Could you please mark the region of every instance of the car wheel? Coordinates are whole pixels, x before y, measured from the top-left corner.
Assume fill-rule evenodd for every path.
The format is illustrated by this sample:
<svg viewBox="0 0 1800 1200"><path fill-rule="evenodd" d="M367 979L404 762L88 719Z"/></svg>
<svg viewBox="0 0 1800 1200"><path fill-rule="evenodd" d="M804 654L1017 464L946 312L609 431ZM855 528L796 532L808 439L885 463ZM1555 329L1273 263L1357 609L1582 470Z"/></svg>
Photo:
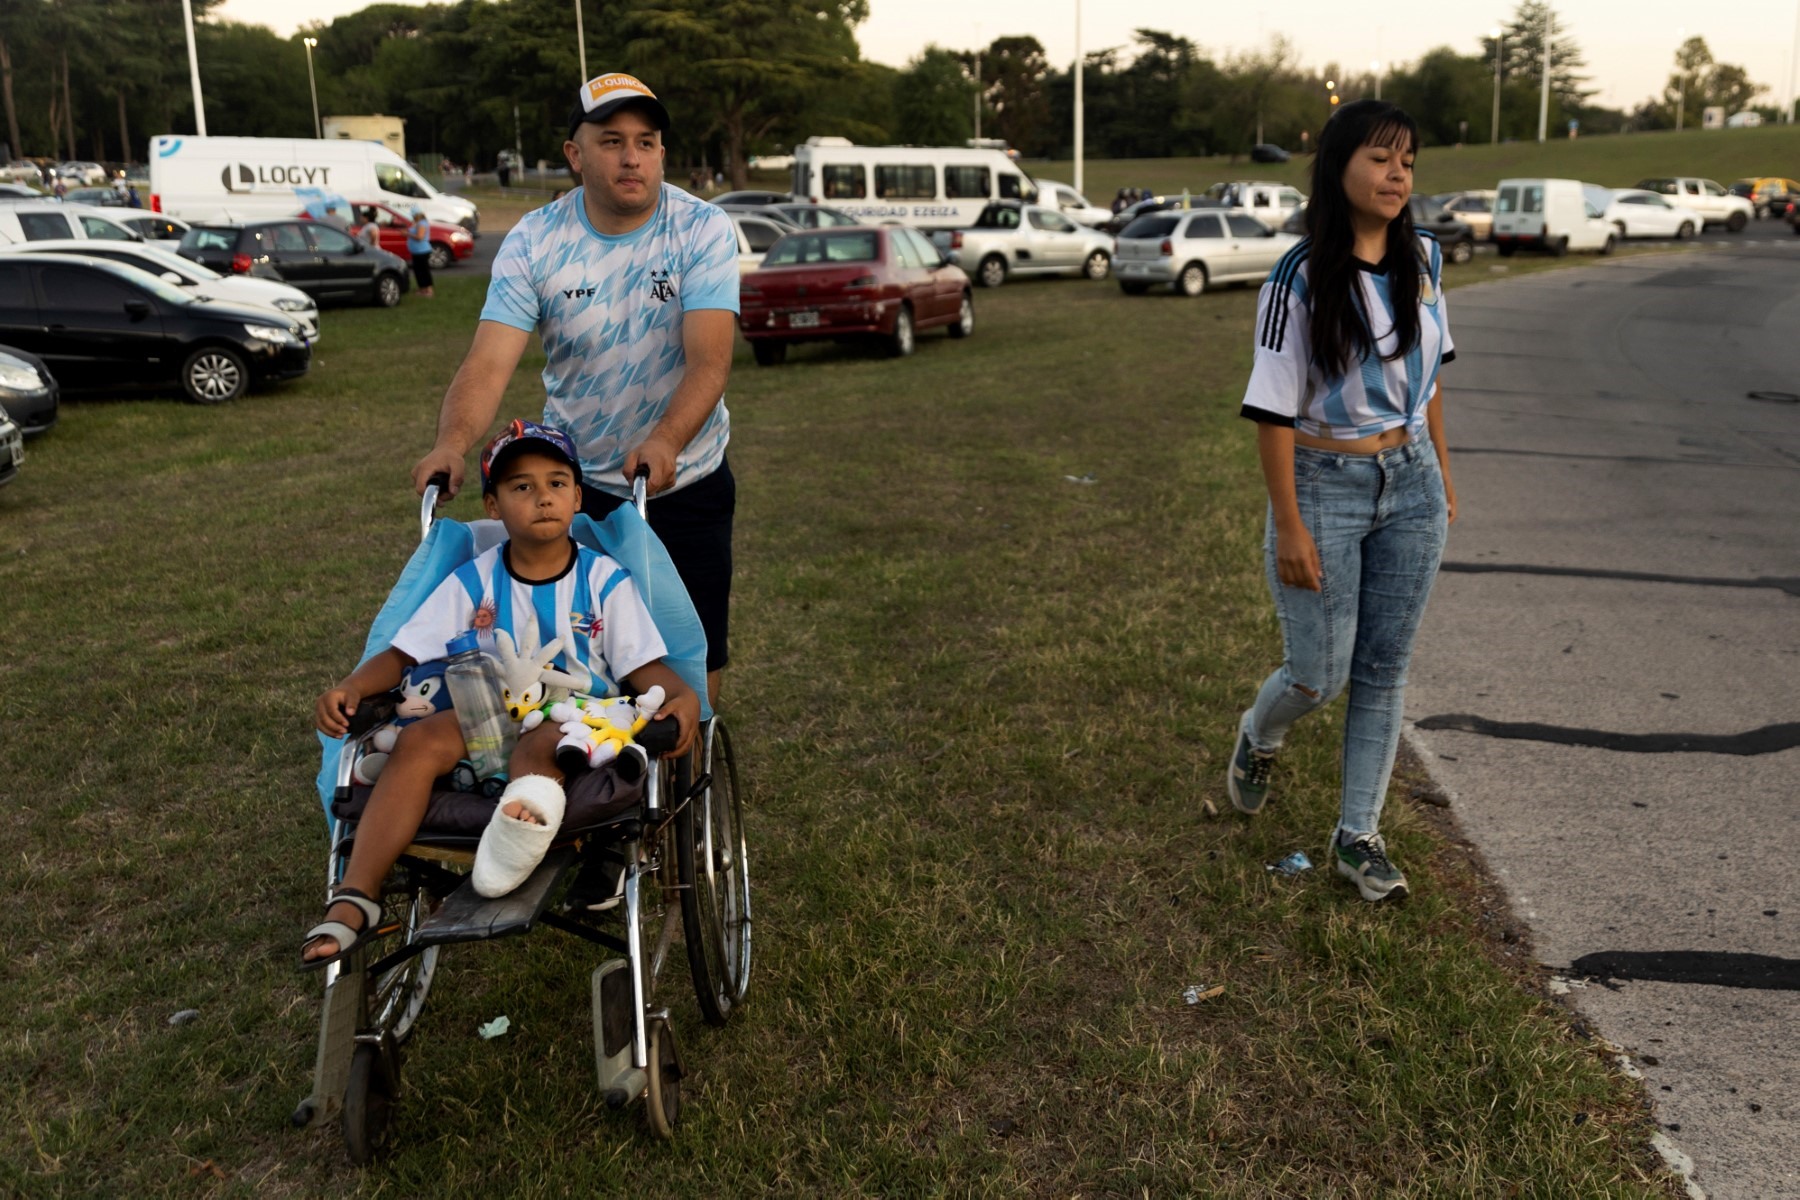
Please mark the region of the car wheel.
<svg viewBox="0 0 1800 1200"><path fill-rule="evenodd" d="M402 292L402 284L400 278L394 272L384 272L376 278L374 289L374 303L378 306L386 308L394 307L400 303Z"/></svg>
<svg viewBox="0 0 1800 1200"><path fill-rule="evenodd" d="M207 405L217 404L236 399L246 391L249 383L249 371L243 356L232 348L221 346L207 346L194 351L182 366L181 381L188 399L193 403Z"/></svg>
<svg viewBox="0 0 1800 1200"><path fill-rule="evenodd" d="M783 364L786 359L788 346L786 342L774 341L764 339L751 342L754 359L759 366L775 366Z"/></svg>
<svg viewBox="0 0 1800 1200"><path fill-rule="evenodd" d="M1451 247L1449 257L1451 263L1459 265L1469 263L1475 255L1475 247L1472 240L1465 240L1454 243Z"/></svg>
<svg viewBox="0 0 1800 1200"><path fill-rule="evenodd" d="M1677 240L1685 240L1693 236L1694 232L1692 223L1684 221L1676 231L1675 236Z"/></svg>
<svg viewBox="0 0 1800 1200"><path fill-rule="evenodd" d="M1512 257L1516 252L1517 248L1516 244L1508 242L1501 242L1497 244L1497 253L1502 257Z"/></svg>
<svg viewBox="0 0 1800 1200"><path fill-rule="evenodd" d="M1726 222L1726 229L1732 233L1740 233L1745 228L1747 221L1742 211L1734 211L1728 218Z"/></svg>
<svg viewBox="0 0 1800 1200"><path fill-rule="evenodd" d="M1549 243L1547 248L1550 255L1554 257L1561 257L1567 254L1570 239L1564 236Z"/></svg>
<svg viewBox="0 0 1800 1200"><path fill-rule="evenodd" d="M1140 282L1129 282L1121 281L1119 285L1122 292L1127 295L1142 295L1147 291L1148 285ZM1800 234L1800 227L1796 227L1796 232Z"/></svg>
<svg viewBox="0 0 1800 1200"><path fill-rule="evenodd" d="M1005 281L1008 272L1005 259L998 255L990 255L978 265L978 279L982 286L990 288L1001 286Z"/></svg>
<svg viewBox="0 0 1800 1200"><path fill-rule="evenodd" d="M1626 223L1622 221L1615 221L1614 226L1617 232L1617 236L1622 240L1630 237Z"/></svg>
<svg viewBox="0 0 1800 1200"><path fill-rule="evenodd" d="M1614 252L1616 245L1616 238L1614 234L1609 234L1599 252L1600 256L1609 256Z"/></svg>
<svg viewBox="0 0 1800 1200"><path fill-rule="evenodd" d="M972 296L966 290L961 296L961 306L958 320L949 327L949 335L954 338L965 338L971 335L974 329L975 322Z"/></svg>
<svg viewBox="0 0 1800 1200"><path fill-rule="evenodd" d="M430 252L428 261L430 267L434 270L442 270L452 265L453 256L449 247L439 243L434 243Z"/></svg>
<svg viewBox="0 0 1800 1200"><path fill-rule="evenodd" d="M912 314L909 308L902 306L896 314L894 329L888 340L888 350L892 357L907 357L913 353L915 346L915 333Z"/></svg>
<svg viewBox="0 0 1800 1200"><path fill-rule="evenodd" d="M1181 294L1192 297L1202 295L1206 289L1208 279L1206 269L1202 263L1194 262L1186 265L1179 275L1176 285Z"/></svg>
<svg viewBox="0 0 1800 1200"><path fill-rule="evenodd" d="M1095 251L1087 259L1084 265L1084 273L1088 279L1098 281L1106 279L1110 272L1110 257L1103 251Z"/></svg>

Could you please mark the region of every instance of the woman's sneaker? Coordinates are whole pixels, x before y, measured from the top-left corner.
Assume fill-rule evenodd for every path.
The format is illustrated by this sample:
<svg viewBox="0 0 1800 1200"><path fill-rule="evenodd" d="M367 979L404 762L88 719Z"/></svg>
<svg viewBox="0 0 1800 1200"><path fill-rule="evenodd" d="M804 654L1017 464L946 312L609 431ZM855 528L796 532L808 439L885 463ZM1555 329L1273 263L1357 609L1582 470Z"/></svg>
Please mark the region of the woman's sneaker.
<svg viewBox="0 0 1800 1200"><path fill-rule="evenodd" d="M1332 838L1338 873L1355 882L1362 897L1367 901L1376 902L1391 898L1400 899L1408 895L1408 886L1404 875L1388 858L1383 838L1378 834L1357 835L1346 845L1339 833Z"/></svg>
<svg viewBox="0 0 1800 1200"><path fill-rule="evenodd" d="M1250 744L1241 724L1235 748L1228 770L1228 792L1233 806L1242 813L1255 814L1264 806L1269 789L1269 779L1275 758L1275 754L1256 751Z"/></svg>

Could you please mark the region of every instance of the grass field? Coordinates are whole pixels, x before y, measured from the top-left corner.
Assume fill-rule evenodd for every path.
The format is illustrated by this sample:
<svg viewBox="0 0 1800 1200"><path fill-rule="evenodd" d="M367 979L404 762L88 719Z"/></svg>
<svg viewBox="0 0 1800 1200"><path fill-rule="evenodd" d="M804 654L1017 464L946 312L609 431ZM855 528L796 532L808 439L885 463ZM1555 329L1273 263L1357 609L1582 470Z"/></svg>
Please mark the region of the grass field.
<svg viewBox="0 0 1800 1200"><path fill-rule="evenodd" d="M365 1172L346 1168L336 1136L286 1127L312 1067L319 983L292 968L302 930L316 919L325 854L309 716L313 697L347 669L417 530L406 470L430 439L438 399L468 341L484 281L447 270L436 303L330 313L311 377L214 410L162 398L73 401L0 498L0 714L8 960L0 979L1 1193L29 1196L803 1195L1664 1196L1640 1096L1530 983L1535 964L1492 923L1497 904L1455 841L1397 796L1383 823L1416 891L1405 906L1368 907L1324 868L1281 880L1262 865L1303 847L1318 860L1336 812L1334 714L1296 730L1261 818L1213 817L1234 720L1280 647L1260 568L1262 502L1250 428L1235 415L1249 359L1254 293L1126 299L1113 285L1050 280L981 293L972 340L931 335L903 362L827 346L762 371L741 352L730 391L740 495L734 646L726 699L747 771L759 952L749 1000L726 1031L704 1029L678 964L667 993L691 1076L677 1142L652 1143L636 1110L608 1113L595 1095L586 991L594 953L557 933L447 953L407 1065L396 1147ZM503 416L536 413L541 389L530 361L510 387ZM475 1027L504 1013L512 1032L484 1042ZM1217 998L1184 1005L1186 986L1224 986Z"/></svg>

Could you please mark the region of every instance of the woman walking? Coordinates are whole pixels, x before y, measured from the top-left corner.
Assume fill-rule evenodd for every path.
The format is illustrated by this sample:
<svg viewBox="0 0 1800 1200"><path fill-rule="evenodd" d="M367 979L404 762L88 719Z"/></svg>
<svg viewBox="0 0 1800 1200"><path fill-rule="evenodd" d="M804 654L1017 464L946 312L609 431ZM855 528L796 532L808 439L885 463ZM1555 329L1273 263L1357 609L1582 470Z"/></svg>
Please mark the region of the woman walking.
<svg viewBox="0 0 1800 1200"><path fill-rule="evenodd" d="M429 298L434 296L432 272L430 261L432 248L429 223L422 209L414 208L411 213L411 223L408 229L407 246L420 296Z"/></svg>
<svg viewBox="0 0 1800 1200"><path fill-rule="evenodd" d="M1241 414L1257 422L1258 449L1269 498L1263 558L1283 635L1284 659L1241 718L1226 782L1235 808L1257 813L1268 797L1271 767L1291 723L1350 688L1341 761L1341 803L1330 849L1337 867L1370 902L1407 894L1407 880L1390 859L1377 828L1399 739L1407 663L1456 508L1443 429L1439 368L1454 357L1441 288L1442 253L1434 238L1414 231L1408 209L1419 132L1411 117L1390 103L1360 101L1344 105L1325 123L1315 157L1305 237L1285 255L1261 290L1253 371Z"/></svg>

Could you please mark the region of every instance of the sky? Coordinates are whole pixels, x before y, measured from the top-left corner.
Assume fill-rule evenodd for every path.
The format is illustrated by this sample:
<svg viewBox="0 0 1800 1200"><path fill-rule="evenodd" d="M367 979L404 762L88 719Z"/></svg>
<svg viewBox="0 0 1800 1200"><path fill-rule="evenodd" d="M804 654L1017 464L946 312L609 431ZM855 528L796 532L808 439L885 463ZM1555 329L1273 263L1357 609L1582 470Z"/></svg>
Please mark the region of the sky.
<svg viewBox="0 0 1800 1200"><path fill-rule="evenodd" d="M1134 28L1146 27L1188 37L1214 56L1257 49L1278 33L1293 42L1304 65L1344 64L1366 69L1371 62L1407 62L1440 45L1475 54L1486 31L1512 14L1515 0L1490 0L1491 9L1469 0L1388 0L1378 5L1360 5L1342 0L1292 0L1279 4L1251 0L1203 5L1190 0L870 0L870 19L857 30L864 58L901 67L929 43L964 50L1012 33L1036 35L1053 63L1071 63L1076 49L1076 19L1080 10L1082 45L1087 51L1130 44ZM1689 0L1561 0L1553 9L1581 49L1598 103L1627 110L1660 90L1672 72L1673 54L1684 37L1703 36L1717 61L1743 65L1753 80L1771 89L1777 103L1788 96L1800 0L1734 0L1730 4L1698 5ZM370 0L226 0L212 11L223 19L266 24L285 37L302 25L362 9ZM588 24L589 65L597 72L604 68L605 31Z"/></svg>

